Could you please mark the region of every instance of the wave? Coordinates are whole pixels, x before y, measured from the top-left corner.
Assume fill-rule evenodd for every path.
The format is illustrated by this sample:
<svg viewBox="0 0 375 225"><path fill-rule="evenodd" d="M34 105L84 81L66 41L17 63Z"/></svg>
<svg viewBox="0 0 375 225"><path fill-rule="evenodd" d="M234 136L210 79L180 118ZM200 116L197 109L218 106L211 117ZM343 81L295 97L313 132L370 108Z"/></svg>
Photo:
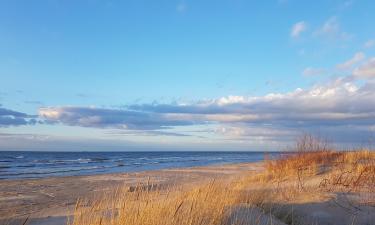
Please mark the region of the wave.
<svg viewBox="0 0 375 225"><path fill-rule="evenodd" d="M109 159L97 158L79 158L77 159L47 159L33 160L34 163L43 164L67 164L82 163L80 164L88 163L92 163L103 162Z"/></svg>
<svg viewBox="0 0 375 225"><path fill-rule="evenodd" d="M0 169L7 169L12 167L10 166L4 166L0 165Z"/></svg>
<svg viewBox="0 0 375 225"><path fill-rule="evenodd" d="M0 152L0 179L19 179L44 177L86 175L104 173L113 173L134 171L153 170L178 167L207 165L215 163L241 162L246 161L258 161L263 159L263 153L233 153L229 154L217 153L199 153L195 152L189 153L184 152L180 153L176 152L172 153L131 153L111 152L94 153L86 152L63 153L41 152Z"/></svg>
<svg viewBox="0 0 375 225"><path fill-rule="evenodd" d="M12 176L29 175L45 175L59 173L75 172L79 171L90 170L104 168L106 167L95 166L93 167L82 168L76 169L67 169L52 171L53 170L45 171L41 171L25 172L7 173L1 174L4 176Z"/></svg>

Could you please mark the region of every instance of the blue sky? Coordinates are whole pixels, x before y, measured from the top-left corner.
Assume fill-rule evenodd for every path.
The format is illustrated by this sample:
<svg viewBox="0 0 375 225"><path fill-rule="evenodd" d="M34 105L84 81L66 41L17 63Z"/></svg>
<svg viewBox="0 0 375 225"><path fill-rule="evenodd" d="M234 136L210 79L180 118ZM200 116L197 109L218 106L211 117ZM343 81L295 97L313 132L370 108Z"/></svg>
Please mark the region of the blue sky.
<svg viewBox="0 0 375 225"><path fill-rule="evenodd" d="M375 4L371 1L350 0L320 1L298 1L294 0L252 1L231 0L225 1L67 1L51 0L47 1L0 1L0 150L111 150L154 149L275 150L285 147L301 132L317 133L346 146L368 143L374 135L375 124L374 87L375 26Z"/></svg>

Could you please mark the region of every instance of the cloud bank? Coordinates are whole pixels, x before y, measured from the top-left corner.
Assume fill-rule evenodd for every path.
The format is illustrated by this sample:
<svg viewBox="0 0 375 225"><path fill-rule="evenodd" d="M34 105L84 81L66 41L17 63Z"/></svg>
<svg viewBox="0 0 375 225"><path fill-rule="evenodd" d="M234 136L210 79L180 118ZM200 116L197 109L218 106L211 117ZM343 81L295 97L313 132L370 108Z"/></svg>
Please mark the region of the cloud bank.
<svg viewBox="0 0 375 225"><path fill-rule="evenodd" d="M286 140L290 140L301 132L318 132L324 135L331 135L332 139L341 142L361 142L375 135L375 58L371 57L366 60L364 53L358 52L349 60L337 66L338 69L352 70L349 75L334 79L324 84L317 85L304 89L299 88L293 91L282 93L271 93L261 96L229 96L213 99L190 102L139 104L132 104L114 108L75 106L52 106L39 108L38 117L24 113L0 107L0 127L27 125L39 123L52 124L61 124L71 126L107 129L111 135L124 136L155 136L212 138L212 140L245 140L250 138L259 142L282 142ZM314 75L325 72L319 69L309 68L304 71L306 75ZM197 131L197 127L205 128ZM193 131L183 132L189 129Z"/></svg>
<svg viewBox="0 0 375 225"><path fill-rule="evenodd" d="M28 125L37 123L37 121L35 118L35 116L29 115L25 113L20 112L4 108L0 106L0 127L17 126L24 125Z"/></svg>
<svg viewBox="0 0 375 225"><path fill-rule="evenodd" d="M192 121L183 120L171 118L166 115L157 113L151 113L146 111L142 111L115 109L110 109L91 107L75 107L69 106L67 107L54 107L40 108L39 113L40 117L45 119L46 123L60 123L71 126L93 127L98 128L113 128L135 130L152 130L165 128L175 126L192 125Z"/></svg>
<svg viewBox="0 0 375 225"><path fill-rule="evenodd" d="M109 109L90 107L49 107L40 109L39 115L47 121L54 123L61 123L66 125L102 128L115 128L127 130L158 130L176 127L204 124L213 124L219 127L212 132L220 135L241 136L249 136L273 140L280 139L281 134L285 136L293 134L299 130L307 131L318 130L323 133L333 133L337 138L358 137L357 133L370 135L375 130L375 82L371 79L361 85L351 76L335 79L328 84L315 86L307 90L299 89L286 93L271 93L267 95L255 97L231 96L216 99L187 103L155 104L138 104L128 105L121 109ZM354 70L367 78L371 77L373 59Z"/></svg>

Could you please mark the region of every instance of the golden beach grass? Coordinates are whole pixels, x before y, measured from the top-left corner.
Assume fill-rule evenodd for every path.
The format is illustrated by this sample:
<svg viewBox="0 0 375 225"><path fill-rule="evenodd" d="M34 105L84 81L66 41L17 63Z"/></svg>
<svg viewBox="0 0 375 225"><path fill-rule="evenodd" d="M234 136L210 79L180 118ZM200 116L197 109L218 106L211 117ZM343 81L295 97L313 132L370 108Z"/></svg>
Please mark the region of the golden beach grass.
<svg viewBox="0 0 375 225"><path fill-rule="evenodd" d="M355 193L364 197L352 204L374 205L375 179L375 152L367 150L361 150L346 152L340 152L329 148L318 140L311 137L304 137L297 144L298 151L281 156L275 159L266 159L265 164L265 170L258 175L247 175L229 180L212 180L211 182L187 188L183 186L155 187L149 184L141 184L135 188L119 188L116 192L104 194L96 199L92 200L79 200L76 205L72 220L67 223L71 225L197 225L258 224L277 224L276 218L288 224L311 224L302 222L303 220L293 213L293 209L287 206L302 197L304 201L320 199L324 193ZM239 214L235 213L240 207L250 209ZM263 216L259 214L259 209ZM237 218L233 219L234 214ZM253 215L244 215L253 213Z"/></svg>
<svg viewBox="0 0 375 225"><path fill-rule="evenodd" d="M170 187L166 189L149 191L142 188L139 188L134 191L124 190L119 190L110 197L106 197L92 202L82 201L78 201L74 215L73 225L90 224L153 225L166 225L181 224L179 225L202 224L212 225L221 224L228 216L229 208L234 205L240 202L238 184L215 180L207 184L187 190L181 190L177 187Z"/></svg>

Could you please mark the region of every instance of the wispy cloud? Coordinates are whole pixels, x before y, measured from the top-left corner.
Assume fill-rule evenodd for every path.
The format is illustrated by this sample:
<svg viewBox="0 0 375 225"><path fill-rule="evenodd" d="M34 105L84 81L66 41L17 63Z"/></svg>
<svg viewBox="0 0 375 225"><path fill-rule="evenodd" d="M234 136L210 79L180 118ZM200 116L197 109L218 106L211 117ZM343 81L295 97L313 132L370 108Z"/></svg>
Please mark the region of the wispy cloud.
<svg viewBox="0 0 375 225"><path fill-rule="evenodd" d="M13 139L17 140L21 139L32 140L44 141L49 139L51 137L47 135L32 134L30 133L1 133L0 131L0 139Z"/></svg>
<svg viewBox="0 0 375 225"><path fill-rule="evenodd" d="M345 70L352 69L353 66L359 63L364 60L366 56L365 55L363 52L357 52L352 58L343 63L337 65L336 67L341 70Z"/></svg>
<svg viewBox="0 0 375 225"><path fill-rule="evenodd" d="M321 75L327 72L326 69L320 68L319 68L308 67L304 69L302 73L305 76L316 76Z"/></svg>
<svg viewBox="0 0 375 225"><path fill-rule="evenodd" d="M366 41L364 45L364 47L368 49L369 48L371 48L375 46L375 39L371 39L371 40Z"/></svg>
<svg viewBox="0 0 375 225"><path fill-rule="evenodd" d="M174 132L161 130L138 130L134 131L120 130L121 131L117 130L115 131L107 132L108 135L113 136L163 136L182 137L190 137L194 135Z"/></svg>
<svg viewBox="0 0 375 225"><path fill-rule="evenodd" d="M241 139L253 141L265 141L269 144L271 142L288 142L294 139L298 135L298 131L290 129L277 129L267 126L260 127L258 126L250 126L245 124L241 125L238 124L235 126L229 124L225 125L222 125L214 130L215 133L224 136L228 136L232 139Z"/></svg>
<svg viewBox="0 0 375 225"><path fill-rule="evenodd" d="M363 64L357 68L353 71L353 76L360 78L369 79L375 78L375 57L371 58ZM374 91L375 93L375 88Z"/></svg>
<svg viewBox="0 0 375 225"><path fill-rule="evenodd" d="M67 107L54 107L40 108L39 113L40 117L45 119L48 123L61 123L72 126L92 127L103 128L113 128L135 130L155 130L175 126L190 125L194 122L170 118L167 115L155 113L150 113L146 111L140 111L116 109L111 109L91 107L73 107L69 106Z"/></svg>
<svg viewBox="0 0 375 225"><path fill-rule="evenodd" d="M307 23L304 21L300 21L293 25L292 30L291 28L290 36L294 38L296 38L300 36L303 32L307 30Z"/></svg>
<svg viewBox="0 0 375 225"><path fill-rule="evenodd" d="M342 31L338 20L337 17L331 17L323 23L324 24L315 31L315 35L318 36L333 40L341 39L342 40L347 40L351 38L351 36L349 33Z"/></svg>
<svg viewBox="0 0 375 225"><path fill-rule="evenodd" d="M39 105L43 105L43 102L35 100L27 100L23 102L27 104Z"/></svg>

